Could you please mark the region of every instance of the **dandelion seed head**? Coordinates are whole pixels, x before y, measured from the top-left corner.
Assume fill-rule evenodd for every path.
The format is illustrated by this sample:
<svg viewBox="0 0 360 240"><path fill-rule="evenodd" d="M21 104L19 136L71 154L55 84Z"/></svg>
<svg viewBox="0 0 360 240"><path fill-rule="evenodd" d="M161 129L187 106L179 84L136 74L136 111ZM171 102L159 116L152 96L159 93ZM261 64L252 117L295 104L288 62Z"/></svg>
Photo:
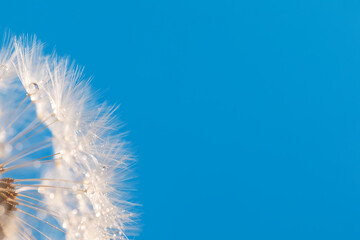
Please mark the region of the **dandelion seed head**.
<svg viewBox="0 0 360 240"><path fill-rule="evenodd" d="M126 143L116 131L118 127L114 117L115 108L104 104L98 105L92 97L87 81L83 80L82 73L83 69L78 67L67 59L52 55L43 55L43 45L34 37L20 36L7 41L0 51L0 207L0 235L9 239L32 239L36 236L59 239L126 239L126 232L133 221L134 216L130 211L132 205L127 202L125 191L119 188L127 176L128 164L132 159L126 149ZM26 168L27 173L31 173L31 177L13 178L6 176ZM35 225L28 222L37 221Z"/></svg>

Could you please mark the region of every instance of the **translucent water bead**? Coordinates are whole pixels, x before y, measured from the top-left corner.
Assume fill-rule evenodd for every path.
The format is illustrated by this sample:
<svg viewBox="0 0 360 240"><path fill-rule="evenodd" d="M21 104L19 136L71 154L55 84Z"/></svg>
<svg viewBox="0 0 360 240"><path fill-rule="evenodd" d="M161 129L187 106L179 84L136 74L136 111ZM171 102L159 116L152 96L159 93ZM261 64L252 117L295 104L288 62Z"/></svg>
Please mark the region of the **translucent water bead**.
<svg viewBox="0 0 360 240"><path fill-rule="evenodd" d="M29 95L32 95L38 92L39 91L39 87L37 83L30 83L28 87L28 90L27 91Z"/></svg>
<svg viewBox="0 0 360 240"><path fill-rule="evenodd" d="M30 97L31 101L35 101L38 100L39 96L38 91L39 93L39 88L38 84L33 82L29 84L27 89L27 93Z"/></svg>

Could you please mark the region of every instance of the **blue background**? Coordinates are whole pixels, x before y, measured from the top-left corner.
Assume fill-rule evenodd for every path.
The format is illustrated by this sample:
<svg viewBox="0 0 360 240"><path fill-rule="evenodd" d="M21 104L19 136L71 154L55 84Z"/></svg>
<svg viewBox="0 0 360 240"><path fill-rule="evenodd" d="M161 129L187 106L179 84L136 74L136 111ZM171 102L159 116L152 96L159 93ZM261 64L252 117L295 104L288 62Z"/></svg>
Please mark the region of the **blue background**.
<svg viewBox="0 0 360 240"><path fill-rule="evenodd" d="M128 138L138 159L136 170L138 190L135 194L137 202L143 203L141 221L142 231L136 239L176 240L183 239L359 239L360 233L360 2L339 0L275 1L186 0L176 1L155 0L113 1L1 1L0 32L10 31L15 34L34 33L52 49L55 45L59 55L69 55L86 68L86 74L93 77L93 89L101 89L104 98L111 103L120 103L120 117L126 124L125 130L130 131Z"/></svg>

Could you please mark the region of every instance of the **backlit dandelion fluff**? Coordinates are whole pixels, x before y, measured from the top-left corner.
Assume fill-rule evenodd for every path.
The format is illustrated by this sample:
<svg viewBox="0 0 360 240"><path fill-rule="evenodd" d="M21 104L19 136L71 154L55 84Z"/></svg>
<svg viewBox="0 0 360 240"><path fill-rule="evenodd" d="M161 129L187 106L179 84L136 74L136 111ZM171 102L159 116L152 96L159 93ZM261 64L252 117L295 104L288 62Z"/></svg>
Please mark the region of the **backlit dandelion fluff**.
<svg viewBox="0 0 360 240"><path fill-rule="evenodd" d="M115 133L118 126L114 122L113 113L115 109L104 104L99 105L94 102L86 82L81 81L81 70L66 59L60 58L55 55L44 56L42 46L35 38L20 37L4 43L0 53L0 204L0 239L87 239L91 240L116 239L125 239L132 225L133 215L130 211L131 205L127 200L126 188L122 184L127 178L128 166L131 158L125 149L125 142Z"/></svg>

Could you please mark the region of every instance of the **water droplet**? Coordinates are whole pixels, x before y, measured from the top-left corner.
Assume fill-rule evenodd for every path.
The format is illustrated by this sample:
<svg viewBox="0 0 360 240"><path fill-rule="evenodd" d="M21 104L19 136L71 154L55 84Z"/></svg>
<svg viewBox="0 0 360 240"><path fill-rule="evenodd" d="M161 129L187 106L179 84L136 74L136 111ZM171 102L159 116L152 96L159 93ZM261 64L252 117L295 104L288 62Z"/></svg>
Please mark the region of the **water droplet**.
<svg viewBox="0 0 360 240"><path fill-rule="evenodd" d="M67 223L65 222L63 222L62 226L65 230L67 227Z"/></svg>
<svg viewBox="0 0 360 240"><path fill-rule="evenodd" d="M27 91L29 95L32 95L38 92L39 91L39 87L37 83L31 83L30 85L29 83L28 90L29 91Z"/></svg>

